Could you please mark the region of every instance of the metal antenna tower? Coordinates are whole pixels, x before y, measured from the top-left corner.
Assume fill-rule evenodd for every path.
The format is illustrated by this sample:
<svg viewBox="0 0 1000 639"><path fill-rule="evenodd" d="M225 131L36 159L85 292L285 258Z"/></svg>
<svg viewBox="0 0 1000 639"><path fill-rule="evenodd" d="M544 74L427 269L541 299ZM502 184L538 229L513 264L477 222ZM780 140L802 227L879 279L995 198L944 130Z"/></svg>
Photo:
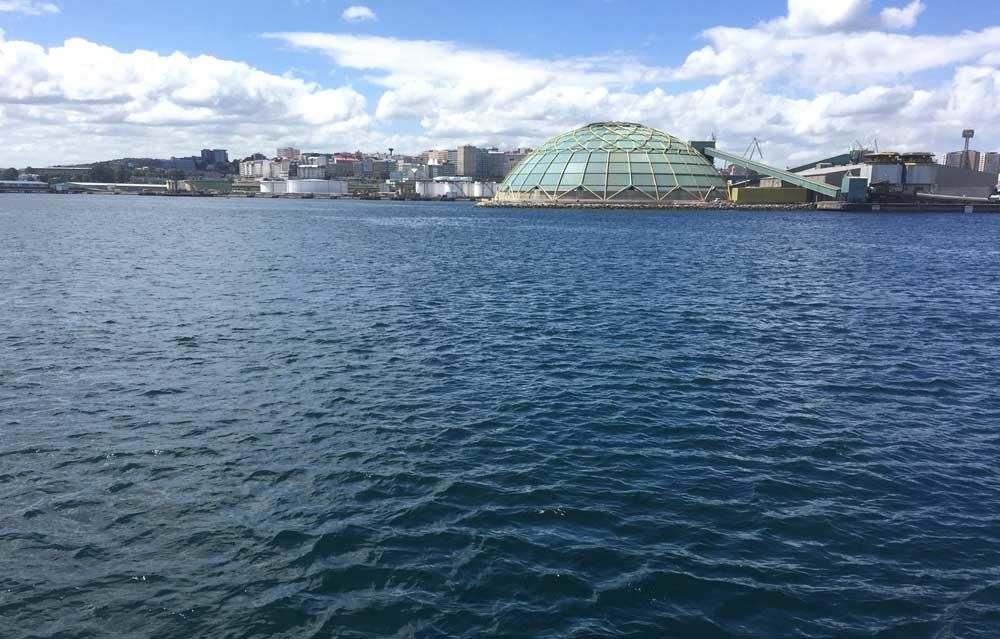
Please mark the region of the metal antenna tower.
<svg viewBox="0 0 1000 639"><path fill-rule="evenodd" d="M970 145L971 139L973 139L975 134L974 129L965 129L962 133L964 141L964 150L961 163L962 168L972 169L970 151Z"/></svg>

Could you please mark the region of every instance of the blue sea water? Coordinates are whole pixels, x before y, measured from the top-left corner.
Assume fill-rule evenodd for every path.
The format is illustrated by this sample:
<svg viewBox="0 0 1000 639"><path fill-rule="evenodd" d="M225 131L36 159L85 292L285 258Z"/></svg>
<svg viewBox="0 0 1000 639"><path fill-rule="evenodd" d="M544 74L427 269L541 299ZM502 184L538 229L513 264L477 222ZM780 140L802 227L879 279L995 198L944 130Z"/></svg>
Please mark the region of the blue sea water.
<svg viewBox="0 0 1000 639"><path fill-rule="evenodd" d="M996 638L1000 630L1000 215L484 210L461 204L0 195L0 638L109 637L771 637Z"/></svg>

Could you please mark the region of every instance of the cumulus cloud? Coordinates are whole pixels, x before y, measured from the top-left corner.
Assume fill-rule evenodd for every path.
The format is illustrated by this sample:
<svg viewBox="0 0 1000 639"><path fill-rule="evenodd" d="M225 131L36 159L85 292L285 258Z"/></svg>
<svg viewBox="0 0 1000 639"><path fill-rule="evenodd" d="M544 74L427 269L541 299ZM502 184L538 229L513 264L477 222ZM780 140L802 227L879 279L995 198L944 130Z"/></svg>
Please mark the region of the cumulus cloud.
<svg viewBox="0 0 1000 639"><path fill-rule="evenodd" d="M962 128L976 127L983 148L1000 148L1000 134L987 126L1000 120L1000 35L998 25L956 34L919 35L897 32L919 16L920 2L899 7L908 17L887 18L866 0L811 2L790 0L787 14L749 28L716 27L703 33L704 45L672 66L658 65L626 53L568 57L531 57L512 51L466 46L456 42L323 33L279 33L266 36L310 55L321 54L372 96L368 102L354 87L330 88L291 77L271 75L242 63L205 56L164 55L142 51L124 53L79 39L48 50L28 42L0 42L0 122L6 135L0 152L90 159L125 155L125 149L147 155L187 154L204 146L226 146L241 153L272 148L279 142L326 150L395 148L405 153L466 143L534 147L547 137L598 119L640 121L689 139L717 133L721 147L741 150L753 136L762 139L767 160L776 164L796 164L846 150L855 141L878 137L883 149L952 151Z"/></svg>
<svg viewBox="0 0 1000 639"><path fill-rule="evenodd" d="M741 74L793 83L802 88L820 87L865 86L875 82L897 79L976 60L985 52L1000 49L1000 28L996 27L954 35L927 35L915 36L869 31L848 34L844 33L818 34L807 38L778 35L763 29L747 29L720 27L705 32L709 45L690 54L676 73L677 78L693 79Z"/></svg>
<svg viewBox="0 0 1000 639"><path fill-rule="evenodd" d="M901 8L896 8L892 7L883 9L880 15L882 24L886 27L892 29L910 29L915 25L920 14L924 11L925 7L921 0L916 0Z"/></svg>
<svg viewBox="0 0 1000 639"><path fill-rule="evenodd" d="M0 12L18 13L28 15L42 15L58 13L60 10L59 6L54 3L34 0L0 0Z"/></svg>
<svg viewBox="0 0 1000 639"><path fill-rule="evenodd" d="M1000 49L1000 27L952 35L920 36L880 31L884 15L873 11L870 0L818 1L790 0L788 14L750 28L716 27L703 34L709 45L691 53L678 67L653 66L627 55L546 59L523 56L514 52L467 47L451 42L321 33L281 33L268 35L302 50L326 54L335 66L359 71L381 91L374 114L379 127L391 128L400 120L416 122L423 133L409 140L410 145L450 145L467 142L531 146L551 134L595 120L621 119L647 122L685 137L704 137L716 130L722 142L739 148L753 135L767 140L774 162L802 160L824 152L842 152L856 140L878 135L884 143L903 149L948 150L951 129L964 126L966 107L955 82L973 82L978 98L996 105L998 98L990 95L992 76L970 70L989 68L983 53ZM922 74L933 69L953 81L926 86ZM923 6L917 1L899 10L915 20ZM701 88L670 91L676 80L702 84ZM909 19L895 21L892 27L904 27Z"/></svg>
<svg viewBox="0 0 1000 639"><path fill-rule="evenodd" d="M452 42L402 39L344 34L302 33L268 34L300 49L325 53L338 66L367 72L366 80L384 89L374 113L378 119L418 118L429 133L457 133L466 129L462 122L481 127L480 133L494 133L514 129L528 134L538 130L536 119L555 119L556 114L568 111L583 114L613 90L645 84L665 76L670 70L645 65L627 56L586 57L551 59L530 58L506 51L462 47ZM494 125L488 117L473 117L477 109L485 116L497 115Z"/></svg>
<svg viewBox="0 0 1000 639"><path fill-rule="evenodd" d="M213 140L220 145L234 139L267 141L260 148L271 148L274 139L291 139L305 143L350 143L370 125L364 96L349 88L326 88L299 79L266 73L243 63L206 56L189 57L179 53L164 55L149 51L122 52L77 37L49 50L31 42L0 39L0 103L5 119L5 151L20 157L83 160L127 154L190 154Z"/></svg>
<svg viewBox="0 0 1000 639"><path fill-rule="evenodd" d="M807 33L851 30L863 27L868 17L870 6L870 0L788 0L788 15L768 24L772 30L786 30L793 33Z"/></svg>
<svg viewBox="0 0 1000 639"><path fill-rule="evenodd" d="M904 7L887 7L877 15L873 12L871 0L788 0L787 15L761 24L761 28L773 32L800 35L805 35L883 29L895 30L912 28L925 8L921 0L914 0Z"/></svg>
<svg viewBox="0 0 1000 639"><path fill-rule="evenodd" d="M375 13L369 7L360 5L353 5L346 8L342 13L342 19L348 22L374 21L378 18Z"/></svg>

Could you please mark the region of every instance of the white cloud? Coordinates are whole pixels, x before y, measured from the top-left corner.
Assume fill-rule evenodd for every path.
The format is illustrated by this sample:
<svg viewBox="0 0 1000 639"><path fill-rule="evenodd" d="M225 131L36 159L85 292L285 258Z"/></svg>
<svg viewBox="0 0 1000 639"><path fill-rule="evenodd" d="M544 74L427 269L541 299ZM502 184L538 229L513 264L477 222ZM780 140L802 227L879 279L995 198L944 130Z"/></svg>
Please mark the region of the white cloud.
<svg viewBox="0 0 1000 639"><path fill-rule="evenodd" d="M0 102L6 121L4 140L8 163L81 161L126 155L187 155L210 143L222 145L239 142L238 152L272 148L278 140L293 140L299 144L354 144L357 138L366 136L370 123L364 96L349 88L325 88L303 80L266 73L248 65L207 56L190 57L177 53L167 56L148 51L122 52L81 39L70 39L61 46L46 49L32 42L0 40Z"/></svg>
<svg viewBox="0 0 1000 639"><path fill-rule="evenodd" d="M353 5L346 8L342 13L342 19L348 22L375 21L377 18L376 14L367 6L357 5Z"/></svg>
<svg viewBox="0 0 1000 639"><path fill-rule="evenodd" d="M717 27L703 34L710 43L675 68L651 66L627 55L546 59L526 57L513 52L466 47L453 42L412 40L344 34L286 33L268 35L305 51L325 53L335 66L359 71L382 92L374 111L378 127L391 130L399 121L417 122L422 132L402 148L477 143L536 145L547 136L594 120L621 119L646 122L684 137L703 137L716 130L724 143L740 149L754 135L766 140L771 161L781 163L846 150L855 140L878 135L884 144L906 149L946 150L961 121L975 119L956 100L956 81L970 81L968 68L986 68L984 52L1000 49L1000 27L953 35L917 36L873 30L880 20L867 1L808 3L791 0L788 15L748 29ZM977 75L974 96L995 105L988 76ZM933 69L954 79L923 87L922 73ZM674 80L703 84L700 88L670 92Z"/></svg>
<svg viewBox="0 0 1000 639"><path fill-rule="evenodd" d="M772 31L769 27L745 28L718 27L707 30L704 35L710 44L690 54L676 73L677 78L691 79L738 74L770 79L780 78L801 88L862 87L877 82L901 78L978 60L986 52L1000 49L1000 26L953 35L910 35L872 31L823 33L804 36Z"/></svg>
<svg viewBox="0 0 1000 639"><path fill-rule="evenodd" d="M846 150L854 141L878 136L883 149L951 151L962 128L975 127L982 148L1000 148L1000 132L989 129L1000 116L1000 25L954 34L920 35L886 31L885 17L866 0L809 3L791 0L788 14L750 28L714 27L703 34L705 45L674 66L656 66L627 53L574 57L530 57L511 51L473 47L454 42L321 33L279 33L267 37L308 53L324 55L339 73L347 72L372 95L368 102L354 87L334 88L261 71L242 63L205 56L163 55L146 51L124 53L79 39L48 50L28 42L0 42L0 116L5 134L0 166L31 156L70 161L127 155L185 155L205 146L229 147L239 153L269 149L281 142L323 150L384 149L412 152L467 143L533 147L549 136L592 121L616 119L644 122L690 140L717 132L721 147L742 150L755 135L763 141L767 161L777 164L795 164ZM916 19L920 8L912 3L898 10ZM895 30L911 22L909 17L891 23Z"/></svg>
<svg viewBox="0 0 1000 639"><path fill-rule="evenodd" d="M0 12L4 12L19 13L27 15L42 15L58 13L60 10L59 6L50 2L40 2L36 0L0 0Z"/></svg>
<svg viewBox="0 0 1000 639"><path fill-rule="evenodd" d="M880 15L882 24L887 28L894 29L910 29L915 25L919 16L925 9L925 5L919 0L914 0L907 5L901 8L887 8L882 10Z"/></svg>
<svg viewBox="0 0 1000 639"><path fill-rule="evenodd" d="M873 14L871 0L788 0L787 15L761 24L758 28L775 33L782 33L786 35L810 35L826 33L839 33L883 29L895 30L912 28L925 8L921 0L912 0L907 6L885 8L877 15Z"/></svg>
<svg viewBox="0 0 1000 639"><path fill-rule="evenodd" d="M867 0L788 0L788 15L772 22L768 26L775 30L781 29L797 34L851 30L863 27L867 20L871 2Z"/></svg>

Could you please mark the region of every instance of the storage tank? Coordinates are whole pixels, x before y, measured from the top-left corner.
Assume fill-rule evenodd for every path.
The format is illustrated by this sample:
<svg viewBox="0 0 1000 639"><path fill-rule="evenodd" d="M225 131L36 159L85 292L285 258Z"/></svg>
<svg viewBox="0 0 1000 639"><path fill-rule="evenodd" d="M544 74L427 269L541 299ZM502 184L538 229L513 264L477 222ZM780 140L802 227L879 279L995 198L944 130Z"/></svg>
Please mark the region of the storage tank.
<svg viewBox="0 0 1000 639"><path fill-rule="evenodd" d="M479 198L491 198L495 196L497 184L496 182L476 182L474 185L474 197Z"/></svg>
<svg viewBox="0 0 1000 639"><path fill-rule="evenodd" d="M283 194L287 192L287 185L286 181L280 180L264 180L260 182L260 192L270 194Z"/></svg>
<svg viewBox="0 0 1000 639"><path fill-rule="evenodd" d="M433 198L466 198L470 199L491 198L495 196L497 188L497 182L482 182L459 178L441 178L434 180L416 180L415 189L416 193L422 197Z"/></svg>
<svg viewBox="0 0 1000 639"><path fill-rule="evenodd" d="M342 180L308 179L292 179L287 181L287 194L317 194L340 195L346 195L348 191L346 181Z"/></svg>

